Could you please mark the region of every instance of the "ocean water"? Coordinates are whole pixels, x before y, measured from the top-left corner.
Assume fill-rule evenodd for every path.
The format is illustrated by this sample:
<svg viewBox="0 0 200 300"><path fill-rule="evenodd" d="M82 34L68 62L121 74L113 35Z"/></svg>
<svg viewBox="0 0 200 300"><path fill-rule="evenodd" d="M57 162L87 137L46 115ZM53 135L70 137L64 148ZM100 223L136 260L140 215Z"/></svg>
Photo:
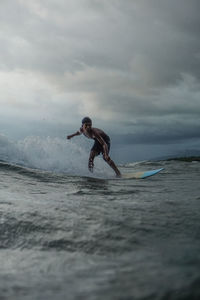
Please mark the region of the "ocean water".
<svg viewBox="0 0 200 300"><path fill-rule="evenodd" d="M0 286L0 299L18 300L29 299L54 300L67 299L106 300L153 299L175 299L200 299L200 193L199 189L200 175L200 162L164 161L150 161L131 163L119 166L122 172L130 172L164 167L163 172L144 180L131 180L115 179L113 173L100 157L96 159L96 168L93 176L87 171L88 145L83 146L58 139L33 137L15 143L2 136L0 136Z"/></svg>

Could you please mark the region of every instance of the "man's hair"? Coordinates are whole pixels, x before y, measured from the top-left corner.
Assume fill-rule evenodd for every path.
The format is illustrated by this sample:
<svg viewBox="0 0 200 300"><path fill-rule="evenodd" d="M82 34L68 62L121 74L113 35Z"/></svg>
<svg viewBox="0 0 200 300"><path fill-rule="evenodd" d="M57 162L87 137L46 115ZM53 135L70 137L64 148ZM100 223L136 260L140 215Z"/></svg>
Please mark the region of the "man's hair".
<svg viewBox="0 0 200 300"><path fill-rule="evenodd" d="M82 120L82 124L88 123L92 124L92 120L88 117L84 117Z"/></svg>

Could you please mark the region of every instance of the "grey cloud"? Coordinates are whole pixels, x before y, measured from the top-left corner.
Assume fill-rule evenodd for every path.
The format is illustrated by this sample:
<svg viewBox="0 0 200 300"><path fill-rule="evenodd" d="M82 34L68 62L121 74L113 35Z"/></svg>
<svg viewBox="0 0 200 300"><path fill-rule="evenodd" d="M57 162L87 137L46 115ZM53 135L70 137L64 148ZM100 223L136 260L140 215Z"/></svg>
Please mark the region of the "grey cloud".
<svg viewBox="0 0 200 300"><path fill-rule="evenodd" d="M187 141L188 143L192 140L194 140L199 141L200 137L200 125L193 126L192 128L188 127L186 123L182 128L178 127L178 128L169 125L167 128L163 125L163 126L159 125L159 127L155 126L151 124L148 126L144 127L144 123L142 127L143 128L137 128L133 134L115 135L115 133L112 137L113 142L117 144L130 144L128 145L135 144L176 144L180 143L180 144Z"/></svg>
<svg viewBox="0 0 200 300"><path fill-rule="evenodd" d="M118 129L120 133L124 125L124 131L132 132L137 136L136 140L148 141L148 135L155 141L160 139L169 141L171 131L175 139L182 138L185 132L186 137L193 136L198 137L200 105L199 101L200 91L200 20L199 16L200 4L199 0L142 0L138 1L128 0L107 0L60 1L54 0L46 1L4 0L1 5L0 18L0 36L1 50L0 67L1 71L18 69L42 76L56 89L54 102L53 106L47 96L40 96L38 102L49 103L49 110L52 116L55 109L57 117L69 114L70 121L73 115L77 117L76 110L81 111L77 104L86 98L85 106L90 112L90 105L94 105L98 110L94 116L99 120L103 119L106 113L112 120L120 123ZM71 107L68 102L69 97L64 94L74 94L75 104ZM158 127L163 129L157 134L153 134ZM59 93L65 96L59 100ZM66 111L73 106L73 112ZM152 133L149 129L151 126L154 130Z"/></svg>
<svg viewBox="0 0 200 300"><path fill-rule="evenodd" d="M38 2L38 10L41 14L37 14L34 5L25 5L25 1L4 2L1 12L1 25L6 35L11 37L11 42L2 41L9 49L6 62L15 67L34 68L44 72L54 73L75 72L83 68L83 63L89 67L119 70L129 75L133 72L148 85L155 87L177 83L182 77L182 73L189 73L199 78L199 62L198 57L200 49L199 31L200 25L198 14L200 3L194 0L189 2L184 0L168 1L149 1L80 1L76 2L52 1ZM42 18L42 9L45 13Z"/></svg>

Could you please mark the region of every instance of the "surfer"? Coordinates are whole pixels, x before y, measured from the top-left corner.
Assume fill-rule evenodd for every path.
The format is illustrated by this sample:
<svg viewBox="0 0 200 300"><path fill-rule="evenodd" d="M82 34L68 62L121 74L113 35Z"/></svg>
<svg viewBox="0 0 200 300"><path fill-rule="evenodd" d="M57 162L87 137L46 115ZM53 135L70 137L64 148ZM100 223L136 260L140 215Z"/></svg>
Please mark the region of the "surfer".
<svg viewBox="0 0 200 300"><path fill-rule="evenodd" d="M79 130L73 134L67 136L67 139L71 139L72 137L77 136L83 134L88 138L90 139L94 139L94 144L90 152L88 164L88 167L91 172L93 172L94 164L94 160L95 156L97 156L101 153L103 154L103 158L106 162L115 172L117 177L121 177L121 174L117 167L113 161L109 156L110 144L110 139L108 135L103 131L100 129L92 127L92 121L89 117L85 117L82 121L82 125L80 129L81 130Z"/></svg>

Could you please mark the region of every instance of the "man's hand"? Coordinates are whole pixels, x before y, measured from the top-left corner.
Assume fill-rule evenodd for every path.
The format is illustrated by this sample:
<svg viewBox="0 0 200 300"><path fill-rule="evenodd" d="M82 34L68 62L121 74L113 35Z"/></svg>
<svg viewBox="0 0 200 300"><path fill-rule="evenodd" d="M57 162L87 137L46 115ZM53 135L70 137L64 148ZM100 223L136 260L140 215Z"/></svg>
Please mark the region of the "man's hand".
<svg viewBox="0 0 200 300"><path fill-rule="evenodd" d="M66 136L68 137L65 138L69 139L74 138L72 137L77 136L81 134L78 130L76 133Z"/></svg>

